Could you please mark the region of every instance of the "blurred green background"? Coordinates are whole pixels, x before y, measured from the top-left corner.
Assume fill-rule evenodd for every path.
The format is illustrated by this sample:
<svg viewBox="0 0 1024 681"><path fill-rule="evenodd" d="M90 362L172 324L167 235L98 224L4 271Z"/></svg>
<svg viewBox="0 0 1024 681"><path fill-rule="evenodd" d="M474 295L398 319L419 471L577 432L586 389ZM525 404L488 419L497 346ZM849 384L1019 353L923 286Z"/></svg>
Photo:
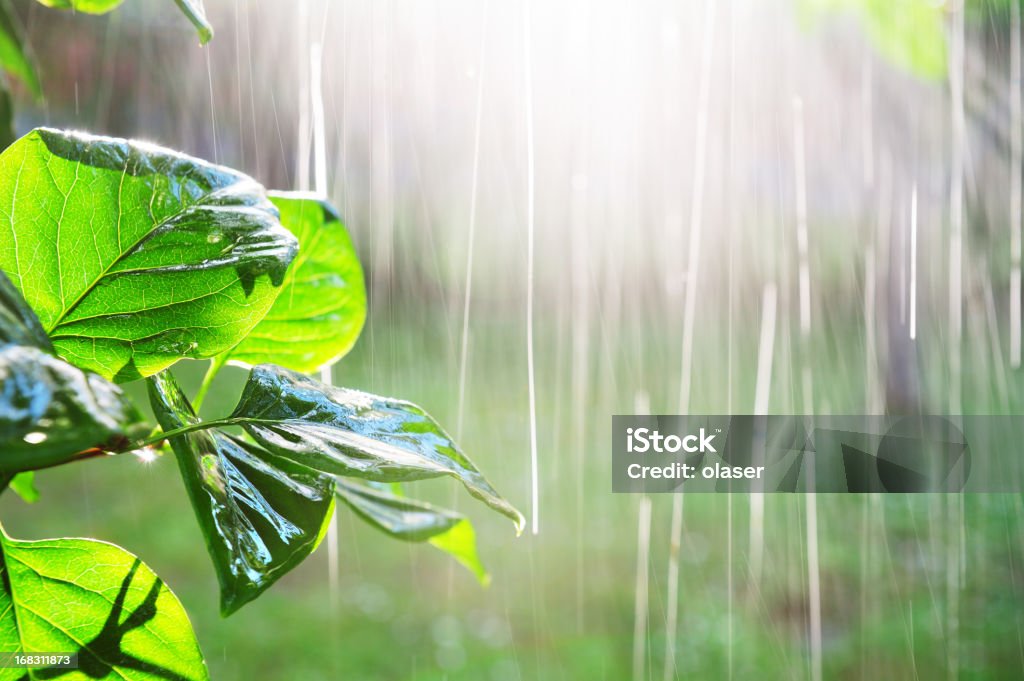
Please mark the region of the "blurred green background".
<svg viewBox="0 0 1024 681"><path fill-rule="evenodd" d="M45 100L20 97L18 126L61 125L152 140L240 168L274 188L309 188L315 179L313 59L321 70L328 182L366 265L370 295L369 323L358 345L333 370L337 384L412 399L449 428L501 492L529 515L531 509L527 334L529 228L534 227L534 332L540 532L515 538L508 524L447 482L416 484L422 495L470 514L493 582L488 589L431 547L389 541L340 508L338 582L332 585L325 547L259 599L225 621L218 616L215 577L174 462L122 456L49 470L37 476L42 499L32 507L4 494L0 509L6 531L18 537L96 536L133 550L172 586L190 613L214 679L495 680L814 678L812 611L820 607L821 679L1017 679L1024 676L1024 503L1020 495L819 495L767 495L761 534L750 524L759 506L744 495L688 495L684 502L677 604L668 604L672 498L653 498L646 562L641 498L610 493L610 415L642 412L747 413L875 413L897 411L1024 414L1024 383L1011 355L1012 244L1022 225L1012 197L1022 161L1012 133L1021 78L1012 58L1014 22L1009 3L853 2L532 3L423 2L245 1L206 3L218 36L203 50L169 1L131 0L102 19L52 12L29 2L16 3L41 66ZM203 407L208 416L231 410L246 373L229 367ZM205 366L186 362L174 369L188 391L196 390ZM810 328L801 320L800 262L808 267ZM684 342L687 305L695 306L692 350ZM951 252L965 263L958 289L952 289ZM959 290L960 326L951 326L950 290ZM673 641L665 634L671 609L680 617ZM809 241L805 257L797 244L802 223ZM909 308L916 310L916 338L909 336ZM671 647L677 668L662 672ZM817 547L807 543L813 515ZM949 40L963 30L962 52ZM816 568L819 599L808 583Z"/></svg>

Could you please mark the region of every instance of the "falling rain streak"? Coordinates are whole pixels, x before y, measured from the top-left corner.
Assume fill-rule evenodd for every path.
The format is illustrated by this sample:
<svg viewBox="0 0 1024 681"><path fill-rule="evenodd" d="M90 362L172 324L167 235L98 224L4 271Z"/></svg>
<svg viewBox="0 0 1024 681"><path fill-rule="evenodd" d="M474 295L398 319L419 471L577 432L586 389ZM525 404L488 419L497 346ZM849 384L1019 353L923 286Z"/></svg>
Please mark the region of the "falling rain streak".
<svg viewBox="0 0 1024 681"><path fill-rule="evenodd" d="M79 124L104 133L148 138L239 168L271 187L315 190L338 205L366 268L370 308L366 331L354 350L322 378L381 394L405 394L447 424L467 452L529 517L532 536L515 540L468 502L458 508L475 523L479 552L493 579L486 591L426 546L382 546L341 511L325 537L328 585L311 570L288 583L288 597L310 623L284 635L311 660L303 678L585 679L794 678L949 678L1002 663L1006 679L1020 675L1024 509L1017 498L791 495L612 495L607 480L610 416L629 413L1020 413L1024 129L1019 3L846 2L844 13L801 1L479 3L306 0L206 3L218 35L201 51L160 1L141 0L90 24L35 6L25 11L25 27L48 75L84 63L18 123ZM178 510L160 458L125 493L125 507L106 508L102 475L79 469L46 481L72 505L78 535L101 523L129 536L175 520L145 515L149 495ZM245 659L227 660L216 643L207 652L213 676L255 677L299 652L196 611L197 624ZM895 14L872 14L874 6L920 8L903 36ZM212 391L204 410L230 409L236 395ZM120 90L124 76L167 89ZM184 579L179 591L184 600L203 597Z"/></svg>

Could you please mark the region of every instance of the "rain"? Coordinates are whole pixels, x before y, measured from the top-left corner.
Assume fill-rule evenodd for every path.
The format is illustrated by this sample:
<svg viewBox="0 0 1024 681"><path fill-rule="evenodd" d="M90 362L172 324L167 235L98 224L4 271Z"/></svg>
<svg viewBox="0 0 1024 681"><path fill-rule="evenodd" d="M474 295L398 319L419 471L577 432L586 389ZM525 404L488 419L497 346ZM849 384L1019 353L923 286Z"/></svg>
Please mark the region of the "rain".
<svg viewBox="0 0 1024 681"><path fill-rule="evenodd" d="M545 680L966 678L1017 679L1024 676L1024 502L1019 494L612 494L611 416L621 414L1024 414L1021 362L1021 273L1024 152L1020 5L1012 0L755 0L499 2L459 0L209 0L206 9L217 35L203 48L171 1L132 0L105 17L53 12L33 2L15 2L43 76L44 99L18 93L17 129L47 125L148 140L239 169L269 187L325 193L338 208L364 264L369 296L368 325L353 351L322 376L335 384L409 399L429 409L529 521L523 536L446 482L415 483L418 493L472 517L489 588L428 546L388 541L339 507L322 548L272 590L228 620L218 617L213 576L173 460L118 457L40 473L41 500L31 508L4 495L5 526L23 536L93 536L133 548L176 592L193 618L213 679ZM246 373L229 366L202 406L208 417L230 412ZM190 361L179 374L189 392L199 387L205 364Z"/></svg>

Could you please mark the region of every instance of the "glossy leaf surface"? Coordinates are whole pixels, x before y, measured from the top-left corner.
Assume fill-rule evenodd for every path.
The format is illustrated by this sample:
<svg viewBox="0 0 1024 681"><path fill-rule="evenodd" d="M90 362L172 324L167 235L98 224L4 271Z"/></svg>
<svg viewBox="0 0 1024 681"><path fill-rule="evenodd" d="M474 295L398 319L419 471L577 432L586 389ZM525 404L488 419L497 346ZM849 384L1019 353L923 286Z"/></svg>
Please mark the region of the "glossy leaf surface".
<svg viewBox="0 0 1024 681"><path fill-rule="evenodd" d="M366 318L366 294L362 269L348 233L335 209L327 202L307 194L291 193L272 193L270 199L280 211L281 224L295 235L300 245L299 253L288 272L281 292L270 311L241 344L229 353L229 359L251 365L271 362L304 373L310 373L341 358L352 348L362 329Z"/></svg>
<svg viewBox="0 0 1024 681"><path fill-rule="evenodd" d="M286 460L278 460L256 446L211 428L174 436L170 440L220 582L222 614L228 615L255 598L281 576L300 562L315 549L323 535L332 512L334 483L332 479ZM166 432L199 422L192 408L168 371L149 380L151 403L160 424Z"/></svg>
<svg viewBox="0 0 1024 681"><path fill-rule="evenodd" d="M0 473L7 474L55 465L77 458L83 450L97 447L115 450L124 445L125 426L138 421L138 415L119 387L96 375L86 372L34 347L7 345L0 348Z"/></svg>
<svg viewBox="0 0 1024 681"><path fill-rule="evenodd" d="M482 584L489 584L489 577L477 554L474 528L470 521L461 514L410 498L380 486L342 478L337 481L337 495L361 518L376 528L395 538L408 541L427 542L451 556L475 575Z"/></svg>
<svg viewBox="0 0 1024 681"><path fill-rule="evenodd" d="M204 45L210 41L214 35L214 31L212 26L206 18L204 6L202 0L175 0L177 5L193 25L199 35L200 43Z"/></svg>
<svg viewBox="0 0 1024 681"><path fill-rule="evenodd" d="M465 518L456 512L434 506L428 503L408 498L368 484L342 478L338 480L337 495L358 515L371 524L392 537L409 541L425 541L449 530Z"/></svg>
<svg viewBox="0 0 1024 681"><path fill-rule="evenodd" d="M152 145L39 128L16 142L0 155L0 174L15 181L0 184L0 264L38 316L59 354L77 365L120 382L156 373L182 358L211 358L241 341L269 309L298 246L294 238L280 223L261 186L244 175Z"/></svg>
<svg viewBox="0 0 1024 681"><path fill-rule="evenodd" d="M5 71L19 79L37 99L43 95L35 67L26 52L22 27L8 0L0 0L0 63Z"/></svg>
<svg viewBox="0 0 1024 681"><path fill-rule="evenodd" d="M2 270L0 270L0 345L11 343L13 344L31 346L52 352L53 348L51 343L34 312L29 308L21 294Z"/></svg>
<svg viewBox="0 0 1024 681"><path fill-rule="evenodd" d="M448 475L459 479L471 494L514 521L518 532L522 530L523 516L497 492L434 419L419 407L409 402L326 385L301 374L273 365L259 365L252 370L239 403L232 415L254 439L272 453L322 472L383 482L400 482Z"/></svg>
<svg viewBox="0 0 1024 681"><path fill-rule="evenodd" d="M49 668L24 669L0 669L0 681L51 679L81 680L102 679L125 681L204 681L210 678L185 611L173 593L140 559L112 544L86 539L54 539L38 541L23 541L0 537L2 584L0 588L0 651L32 653L78 653L78 671Z"/></svg>

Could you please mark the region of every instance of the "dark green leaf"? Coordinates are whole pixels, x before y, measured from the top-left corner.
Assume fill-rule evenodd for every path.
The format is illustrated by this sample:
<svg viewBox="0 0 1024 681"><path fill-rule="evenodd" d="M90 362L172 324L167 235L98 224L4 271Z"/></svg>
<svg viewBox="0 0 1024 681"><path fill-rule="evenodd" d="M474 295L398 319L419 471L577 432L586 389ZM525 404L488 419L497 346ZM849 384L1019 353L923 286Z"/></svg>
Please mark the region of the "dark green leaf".
<svg viewBox="0 0 1024 681"><path fill-rule="evenodd" d="M34 312L29 308L21 294L2 270L0 270L0 345L7 344L16 344L36 347L53 353L53 347Z"/></svg>
<svg viewBox="0 0 1024 681"><path fill-rule="evenodd" d="M0 153L0 176L15 179L0 185L0 206L4 206L8 229L0 229L0 264L37 314L59 354L79 366L120 382L156 373L182 358L210 358L237 344L268 311L298 246L293 236L278 223L277 213L256 181L228 169L146 144L39 128Z"/></svg>
<svg viewBox="0 0 1024 681"><path fill-rule="evenodd" d="M17 138L14 123L14 113L12 97L6 82L0 82L0 151L11 145Z"/></svg>
<svg viewBox="0 0 1024 681"><path fill-rule="evenodd" d="M40 497L39 492L35 485L35 475L34 470L15 474L9 484L10 489L20 496L26 503L34 503L38 501Z"/></svg>
<svg viewBox="0 0 1024 681"><path fill-rule="evenodd" d="M289 461L276 459L254 445L212 429L173 436L170 440L220 582L222 613L226 616L256 597L313 551L323 536L333 509L333 480ZM192 408L168 371L149 380L151 403L161 426L167 432L199 422Z"/></svg>
<svg viewBox="0 0 1024 681"><path fill-rule="evenodd" d="M402 496L355 481L339 478L337 482L337 495L362 518L382 531L396 538L411 541L425 541L447 531L465 518L461 514Z"/></svg>
<svg viewBox="0 0 1024 681"><path fill-rule="evenodd" d="M420 501L408 498L401 494L366 483L340 478L337 482L337 495L359 516L374 527L395 538L410 541L425 541L451 556L475 575L482 584L488 584L490 579L477 554L474 529L470 521L461 514Z"/></svg>
<svg viewBox="0 0 1024 681"><path fill-rule="evenodd" d="M125 396L117 386L96 375L85 372L34 347L7 345L0 348L0 473L8 474L60 464L88 453L83 451L91 448L120 449L125 443L125 427L138 421L138 416Z"/></svg>
<svg viewBox="0 0 1024 681"><path fill-rule="evenodd" d="M281 292L270 311L239 346L229 352L229 359L251 365L272 362L300 372L311 373L338 360L350 350L361 332L366 316L366 296L362 269L346 229L336 211L328 202L306 194L290 193L272 193L270 199L280 211L281 223L297 237L301 250L288 272Z"/></svg>
<svg viewBox="0 0 1024 681"><path fill-rule="evenodd" d="M419 407L408 402L326 385L298 373L272 365L261 365L253 368L238 405L232 415L256 441L272 453L313 469L336 475L355 477L382 482L398 482L450 475L460 480L471 494L515 521L517 532L522 530L523 517L513 506L503 499L434 419Z"/></svg>
<svg viewBox="0 0 1024 681"><path fill-rule="evenodd" d="M41 4L52 8L69 10L72 9L76 11L91 14L104 14L109 12L118 7L125 0L36 0Z"/></svg>
<svg viewBox="0 0 1024 681"><path fill-rule="evenodd" d="M18 78L29 90L35 97L40 98L42 94L41 86L34 65L26 53L22 28L8 0L0 0L0 63L5 71Z"/></svg>
<svg viewBox="0 0 1024 681"><path fill-rule="evenodd" d="M72 678L79 679L120 679L136 681L207 681L208 672L185 611L173 593L139 558L111 544L85 539L14 540L5 535L0 538L2 552L0 598L0 651L26 653L78 653L78 670L67 675L57 668L38 668L31 671L5 669L3 678L34 679Z"/></svg>
<svg viewBox="0 0 1024 681"><path fill-rule="evenodd" d="M181 10L195 27L200 39L200 44L204 45L212 39L214 32L212 25L207 20L202 0L174 0Z"/></svg>

